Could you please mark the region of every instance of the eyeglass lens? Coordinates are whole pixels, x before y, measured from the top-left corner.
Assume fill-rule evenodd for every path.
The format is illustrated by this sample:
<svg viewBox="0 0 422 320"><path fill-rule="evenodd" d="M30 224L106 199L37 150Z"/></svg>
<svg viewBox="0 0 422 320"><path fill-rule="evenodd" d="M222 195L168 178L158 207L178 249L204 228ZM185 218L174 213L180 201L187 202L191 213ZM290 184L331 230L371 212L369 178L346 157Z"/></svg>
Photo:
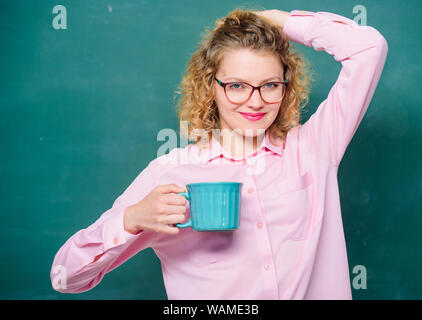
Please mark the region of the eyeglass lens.
<svg viewBox="0 0 422 320"><path fill-rule="evenodd" d="M231 83L226 85L225 91L228 99L235 103L242 103L247 101L253 89L252 86L245 83ZM268 83L260 88L261 96L264 101L268 103L274 103L278 102L282 99L285 89L285 85L278 83Z"/></svg>

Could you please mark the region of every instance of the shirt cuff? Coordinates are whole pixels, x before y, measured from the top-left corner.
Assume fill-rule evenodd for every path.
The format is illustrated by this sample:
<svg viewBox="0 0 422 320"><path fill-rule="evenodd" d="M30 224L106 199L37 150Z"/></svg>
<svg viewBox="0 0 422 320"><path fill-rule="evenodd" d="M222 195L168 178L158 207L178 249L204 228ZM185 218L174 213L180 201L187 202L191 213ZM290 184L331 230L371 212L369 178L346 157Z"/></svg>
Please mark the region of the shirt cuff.
<svg viewBox="0 0 422 320"><path fill-rule="evenodd" d="M126 208L116 209L119 210L103 223L103 231L102 238L103 236L104 251L105 251L120 245L132 243L135 239L143 233L143 231L137 234L132 234L128 232L124 229L124 213Z"/></svg>
<svg viewBox="0 0 422 320"><path fill-rule="evenodd" d="M300 10L292 10L289 16L285 22L283 27L283 31L287 36L290 40L304 45L310 47L311 45L310 41L306 41L306 36L310 27L311 27L314 17L316 13L315 12Z"/></svg>

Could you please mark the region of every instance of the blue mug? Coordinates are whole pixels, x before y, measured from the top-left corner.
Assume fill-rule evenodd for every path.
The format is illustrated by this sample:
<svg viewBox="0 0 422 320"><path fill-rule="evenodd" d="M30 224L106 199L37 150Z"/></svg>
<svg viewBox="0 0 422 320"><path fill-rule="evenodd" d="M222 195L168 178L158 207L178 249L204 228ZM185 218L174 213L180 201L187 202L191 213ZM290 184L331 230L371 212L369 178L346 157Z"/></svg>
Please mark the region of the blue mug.
<svg viewBox="0 0 422 320"><path fill-rule="evenodd" d="M191 227L196 231L225 231L236 230L239 226L240 215L241 191L243 183L235 182L204 182L200 183L194 183L185 185L187 192L176 193L184 196L189 201L190 209L190 218L185 224L175 224L176 227L182 228Z"/></svg>

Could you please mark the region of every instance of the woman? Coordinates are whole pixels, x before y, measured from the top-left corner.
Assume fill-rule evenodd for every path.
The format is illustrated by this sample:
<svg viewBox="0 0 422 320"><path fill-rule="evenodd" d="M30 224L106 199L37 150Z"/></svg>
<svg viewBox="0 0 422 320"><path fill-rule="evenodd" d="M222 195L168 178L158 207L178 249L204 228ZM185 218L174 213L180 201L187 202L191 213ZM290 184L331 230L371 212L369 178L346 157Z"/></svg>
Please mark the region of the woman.
<svg viewBox="0 0 422 320"><path fill-rule="evenodd" d="M337 178L337 170L344 153L367 109L381 75L388 49L387 42L375 28L361 26L347 18L326 12L268 10L257 12L235 10L226 17L217 21L215 29L208 33L191 59L181 86L180 120L189 122L189 136L196 138L196 143L172 151L151 161L126 190L95 223L72 236L55 255L51 275L53 286L58 291L75 293L90 290L100 282L103 276L143 249L151 246L161 261L168 299L351 299L347 255L342 224ZM243 183L241 220L239 229L233 232L197 232L190 229L179 229L175 225L189 219L189 209L184 197L175 193L184 191L185 184L201 181L239 181ZM329 53L343 65L339 76L326 98L306 123L300 125L300 109L308 101L309 81L304 61L289 45L289 40ZM61 268L66 271L65 285L57 285L57 271ZM265 165L261 171L258 163L263 160Z"/></svg>

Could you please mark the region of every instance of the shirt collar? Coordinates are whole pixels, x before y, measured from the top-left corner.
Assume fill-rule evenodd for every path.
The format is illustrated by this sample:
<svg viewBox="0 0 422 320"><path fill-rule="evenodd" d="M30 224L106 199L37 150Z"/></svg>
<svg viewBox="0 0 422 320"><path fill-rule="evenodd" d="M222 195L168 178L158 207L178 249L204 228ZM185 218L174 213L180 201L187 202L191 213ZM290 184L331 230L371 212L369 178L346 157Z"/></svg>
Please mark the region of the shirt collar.
<svg viewBox="0 0 422 320"><path fill-rule="evenodd" d="M230 155L221 145L217 139L213 136L209 145L209 148L200 151L200 156L202 164L206 163L213 159L220 157L224 157L230 160L235 161L241 161L247 158L252 157L261 152L268 150L282 157L283 152L283 148L280 139L277 139L276 143L280 145L279 146L272 144L269 137L269 130L266 130L265 137L261 142L259 147L254 153L250 154L245 157L235 157Z"/></svg>

